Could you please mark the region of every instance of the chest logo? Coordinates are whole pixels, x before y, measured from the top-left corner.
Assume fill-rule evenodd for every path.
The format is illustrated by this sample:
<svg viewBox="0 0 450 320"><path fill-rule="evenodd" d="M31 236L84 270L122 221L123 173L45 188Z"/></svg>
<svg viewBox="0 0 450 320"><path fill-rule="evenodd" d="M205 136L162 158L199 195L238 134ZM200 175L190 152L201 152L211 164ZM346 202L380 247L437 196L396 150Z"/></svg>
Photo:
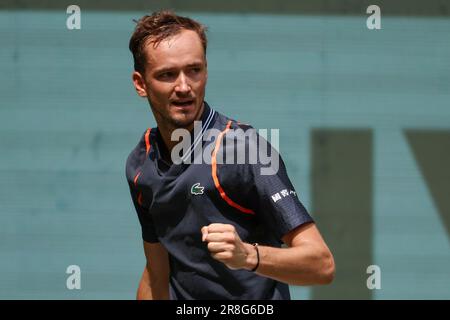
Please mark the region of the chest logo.
<svg viewBox="0 0 450 320"><path fill-rule="evenodd" d="M204 194L204 187L199 185L201 184L199 183L195 183L191 188L191 194L198 195Z"/></svg>

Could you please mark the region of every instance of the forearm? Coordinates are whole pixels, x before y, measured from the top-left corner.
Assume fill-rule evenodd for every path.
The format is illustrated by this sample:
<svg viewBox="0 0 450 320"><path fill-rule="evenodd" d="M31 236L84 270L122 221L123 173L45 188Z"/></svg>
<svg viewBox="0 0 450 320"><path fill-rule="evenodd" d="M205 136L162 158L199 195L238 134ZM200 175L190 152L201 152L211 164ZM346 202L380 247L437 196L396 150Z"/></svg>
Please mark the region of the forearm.
<svg viewBox="0 0 450 320"><path fill-rule="evenodd" d="M287 248L279 248L263 246L258 246L260 259L258 268L255 272L260 275L293 285L304 285L327 284L333 280L334 274L334 263L333 258L329 251L320 246L306 241L299 246ZM250 244L245 244L249 253L247 258L247 262L245 269L250 270L257 265L257 257L255 248Z"/></svg>
<svg viewBox="0 0 450 320"><path fill-rule="evenodd" d="M137 300L169 300L169 289L168 278L164 276L158 277L154 275L150 276L150 274L147 267L145 267L139 284L137 292L137 297L136 295Z"/></svg>

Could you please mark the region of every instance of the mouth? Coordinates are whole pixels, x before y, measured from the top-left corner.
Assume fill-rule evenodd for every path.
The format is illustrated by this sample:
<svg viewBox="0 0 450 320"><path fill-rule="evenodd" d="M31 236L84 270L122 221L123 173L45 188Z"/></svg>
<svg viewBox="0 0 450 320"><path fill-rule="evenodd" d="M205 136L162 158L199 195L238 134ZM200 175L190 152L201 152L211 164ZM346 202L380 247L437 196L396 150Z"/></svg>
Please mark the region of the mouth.
<svg viewBox="0 0 450 320"><path fill-rule="evenodd" d="M194 99L190 99L188 100L175 100L171 102L174 106L181 107L186 107L190 106L194 104Z"/></svg>

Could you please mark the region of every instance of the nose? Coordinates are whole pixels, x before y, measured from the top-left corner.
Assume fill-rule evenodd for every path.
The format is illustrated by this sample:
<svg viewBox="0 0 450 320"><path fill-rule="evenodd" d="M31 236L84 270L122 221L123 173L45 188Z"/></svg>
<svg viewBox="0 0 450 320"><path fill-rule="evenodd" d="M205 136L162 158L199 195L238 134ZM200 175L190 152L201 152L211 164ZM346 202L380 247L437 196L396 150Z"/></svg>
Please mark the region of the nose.
<svg viewBox="0 0 450 320"><path fill-rule="evenodd" d="M184 73L182 72L180 72L180 74L178 78L177 83L175 87L175 91L180 94L186 94L190 92L191 88L188 82L188 80Z"/></svg>

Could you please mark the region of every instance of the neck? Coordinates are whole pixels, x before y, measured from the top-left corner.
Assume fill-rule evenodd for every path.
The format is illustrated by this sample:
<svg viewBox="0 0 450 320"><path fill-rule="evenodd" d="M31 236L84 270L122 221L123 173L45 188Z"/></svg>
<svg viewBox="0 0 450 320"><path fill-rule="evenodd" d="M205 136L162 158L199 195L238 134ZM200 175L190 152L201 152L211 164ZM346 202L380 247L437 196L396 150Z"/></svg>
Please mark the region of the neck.
<svg viewBox="0 0 450 320"><path fill-rule="evenodd" d="M162 140L169 152L170 153L175 145L179 142L175 141L172 141L171 139L172 133L176 128L172 126L165 124L166 125L162 124L163 125L158 124L158 127Z"/></svg>

